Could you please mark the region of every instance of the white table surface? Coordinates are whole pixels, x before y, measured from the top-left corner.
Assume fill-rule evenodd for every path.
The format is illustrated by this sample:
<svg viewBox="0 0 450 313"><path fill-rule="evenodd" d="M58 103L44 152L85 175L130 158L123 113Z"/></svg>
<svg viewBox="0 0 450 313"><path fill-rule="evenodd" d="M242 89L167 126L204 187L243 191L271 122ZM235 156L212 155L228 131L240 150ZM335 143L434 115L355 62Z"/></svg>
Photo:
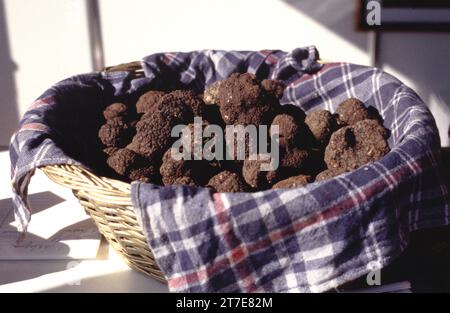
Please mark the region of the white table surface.
<svg viewBox="0 0 450 313"><path fill-rule="evenodd" d="M0 260L0 292L168 292L166 285L129 268L120 257L105 243L101 248L103 256L97 259L89 260ZM54 205L50 198L58 198L59 202L74 209L82 209L69 190L61 187L49 180L42 172L38 170L32 180L29 189L29 194L34 196L35 201L45 202L49 201L48 206ZM0 210L7 210L11 208L10 166L8 152L3 150L0 154Z"/></svg>

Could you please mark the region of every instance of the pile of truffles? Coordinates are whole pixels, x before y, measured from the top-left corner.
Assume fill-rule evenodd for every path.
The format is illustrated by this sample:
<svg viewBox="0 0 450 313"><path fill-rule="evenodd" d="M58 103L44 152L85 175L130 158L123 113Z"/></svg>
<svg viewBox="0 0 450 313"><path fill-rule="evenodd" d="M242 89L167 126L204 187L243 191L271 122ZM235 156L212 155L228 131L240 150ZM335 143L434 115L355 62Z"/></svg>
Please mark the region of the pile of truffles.
<svg viewBox="0 0 450 313"><path fill-rule="evenodd" d="M203 95L198 95L190 90L176 90L171 92L149 91L142 95L134 106L121 103L114 103L105 108L103 114L106 122L99 128L98 136L103 143L108 165L120 179L128 181L138 180L155 184L203 186L209 187L218 192L242 192L263 190L273 188L289 188L302 186L315 181L321 181L355 169L369 162L376 161L390 151L387 141L389 133L383 126L378 116L366 108L360 100L352 98L341 103L334 114L326 110L316 110L307 115L297 106L290 104L280 105L280 100L283 95L284 87L280 82L272 80L258 80L255 75L248 73L241 74L235 73L225 80L218 81L206 88ZM267 138L272 134L273 126L278 126L279 167L270 171L261 171L261 165L268 160L257 155L251 159L247 148L244 160L174 159L171 154L171 146L178 138L171 136L172 127L181 124L193 129L194 117L202 117L204 127L218 124L226 134L226 125L267 125ZM211 138L202 138L205 142Z"/></svg>

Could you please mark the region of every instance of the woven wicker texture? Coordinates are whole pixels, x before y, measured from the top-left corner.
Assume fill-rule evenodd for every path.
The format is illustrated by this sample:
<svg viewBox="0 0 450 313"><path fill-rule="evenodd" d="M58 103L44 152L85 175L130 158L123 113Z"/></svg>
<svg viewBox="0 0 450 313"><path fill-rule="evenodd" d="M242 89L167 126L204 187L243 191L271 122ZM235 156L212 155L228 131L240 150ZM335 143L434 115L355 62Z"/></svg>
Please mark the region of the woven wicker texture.
<svg viewBox="0 0 450 313"><path fill-rule="evenodd" d="M100 232L117 252L122 255L126 262L129 266L161 281L165 281L164 275L160 271L150 250L149 250L147 242L138 223L131 203L130 190L130 184L104 177L99 177L84 169L77 166L65 165L54 165L41 168L46 175L53 181L63 186L71 189L78 200L95 222Z"/></svg>

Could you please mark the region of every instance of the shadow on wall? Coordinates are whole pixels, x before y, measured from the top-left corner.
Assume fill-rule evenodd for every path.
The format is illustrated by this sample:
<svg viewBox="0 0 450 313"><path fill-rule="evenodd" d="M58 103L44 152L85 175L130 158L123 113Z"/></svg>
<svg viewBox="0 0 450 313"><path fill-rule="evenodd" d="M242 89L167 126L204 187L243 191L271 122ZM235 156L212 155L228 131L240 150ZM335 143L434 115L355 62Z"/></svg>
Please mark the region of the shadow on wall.
<svg viewBox="0 0 450 313"><path fill-rule="evenodd" d="M447 134L450 123L450 64L449 60L450 54L450 33L415 33L405 32L403 33L386 33L381 37L380 44L380 59L384 66L388 66L402 74L414 83L413 87L423 100L430 108L434 115L440 131L442 144L444 146L450 146L450 142Z"/></svg>
<svg viewBox="0 0 450 313"><path fill-rule="evenodd" d="M0 0L0 68L2 73L0 75L0 143L3 145L8 144L11 136L17 127L19 116L17 105L16 90L14 79L14 73L17 68L11 58L9 46L8 32L5 13L4 2Z"/></svg>
<svg viewBox="0 0 450 313"><path fill-rule="evenodd" d="M389 68L404 76L412 83L411 87L416 91L430 108L437 122L443 146L450 146L450 140L447 136L450 122L450 64L449 60L450 54L450 33L414 32L383 32L378 43L379 61L383 68ZM355 0L326 0L322 1L308 0L282 0L307 16L315 20L339 36L345 39L361 50L367 50L366 32L355 30Z"/></svg>
<svg viewBox="0 0 450 313"><path fill-rule="evenodd" d="M308 17L313 19L341 37L354 45L361 50L366 51L368 44L366 33L355 31L354 24L355 0L324 0L320 1L314 0L281 0L304 14Z"/></svg>

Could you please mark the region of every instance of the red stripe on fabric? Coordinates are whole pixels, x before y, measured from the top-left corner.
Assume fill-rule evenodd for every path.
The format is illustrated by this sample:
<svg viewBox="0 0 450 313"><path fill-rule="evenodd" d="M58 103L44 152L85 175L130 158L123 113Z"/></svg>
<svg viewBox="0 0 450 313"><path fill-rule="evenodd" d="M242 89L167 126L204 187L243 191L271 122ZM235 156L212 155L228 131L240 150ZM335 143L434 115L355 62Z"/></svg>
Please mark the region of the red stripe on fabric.
<svg viewBox="0 0 450 313"><path fill-rule="evenodd" d="M305 74L303 75L299 78L291 83L288 87L294 87L305 81L309 80L314 78L314 76L319 74L329 69L335 67L340 66L344 63L325 63L319 71L313 74Z"/></svg>
<svg viewBox="0 0 450 313"><path fill-rule="evenodd" d="M219 222L219 226L226 241L228 245L231 250L229 258L231 262L231 267L235 268L241 282L244 282L244 287L246 290L246 292L254 292L257 288L256 283L251 276L252 272L248 266L245 259L248 255L248 252L242 244L238 246L233 248L233 242L238 242L237 238L232 227L231 226L231 222L229 218L229 215L221 198L221 193L213 193L213 200L214 208L216 212L216 216L221 219ZM241 263L239 267L235 266L239 263Z"/></svg>
<svg viewBox="0 0 450 313"><path fill-rule="evenodd" d="M45 106L53 103L54 99L54 97L53 96L49 96L42 99L39 99L34 102L28 107L27 111L38 108L39 107Z"/></svg>
<svg viewBox="0 0 450 313"><path fill-rule="evenodd" d="M170 288L178 288L187 284L198 282L198 280L194 280L195 277L206 279L221 270L226 266L235 266L236 262L241 263L245 262L245 258L251 253L257 252L277 243L312 225L329 220L348 210L352 209L355 205L355 200L350 196L322 212L288 226L287 228L269 234L265 237L254 243L246 245L245 248L241 245L235 248L231 252L231 257L223 256L210 264L205 266L205 268L195 273L191 273L178 277L168 279ZM362 190L366 198L370 198L384 189L388 188L388 185L383 179L373 184ZM225 210L223 203L218 194L214 194L214 205L218 216ZM250 274L244 277L240 277L241 281L250 285L248 289L252 291L256 290L256 285ZM409 172L408 167L403 167L391 174L399 181L401 177ZM226 239L235 234L230 231L225 237ZM230 264L227 259L230 259L234 263ZM415 160L414 165L420 167Z"/></svg>
<svg viewBox="0 0 450 313"><path fill-rule="evenodd" d="M206 279L214 274L230 267L230 262L229 264L228 258L225 257L213 263L209 266L203 268L196 272L196 280L193 280L194 276L189 276L189 280L185 277L193 273L185 275L171 278L168 279L168 286L173 289L179 288L186 285L188 283L196 283L200 281L205 281Z"/></svg>
<svg viewBox="0 0 450 313"><path fill-rule="evenodd" d="M265 61L270 64L272 65L276 64L279 60L279 59L275 54L274 56L273 51L269 50L261 50L260 53L265 57Z"/></svg>
<svg viewBox="0 0 450 313"><path fill-rule="evenodd" d="M24 124L16 133L16 134L22 131L27 130L42 131L44 132L48 130L48 127L43 124L39 123L31 123L27 124Z"/></svg>
<svg viewBox="0 0 450 313"><path fill-rule="evenodd" d="M173 62L173 61L176 57L176 55L171 53L165 53L163 56L163 57L162 61L167 65L168 65Z"/></svg>

